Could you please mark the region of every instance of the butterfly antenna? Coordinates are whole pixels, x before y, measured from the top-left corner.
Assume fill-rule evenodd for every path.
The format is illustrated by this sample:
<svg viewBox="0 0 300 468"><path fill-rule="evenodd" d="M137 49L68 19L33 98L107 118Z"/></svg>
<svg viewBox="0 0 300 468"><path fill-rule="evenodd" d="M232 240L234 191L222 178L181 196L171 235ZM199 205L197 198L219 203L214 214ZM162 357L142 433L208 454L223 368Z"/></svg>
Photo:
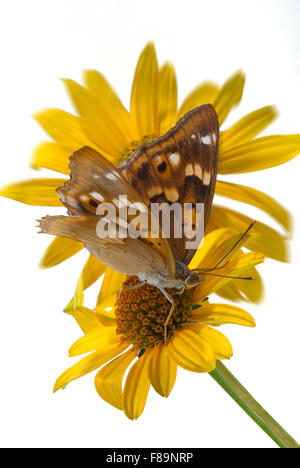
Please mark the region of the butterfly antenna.
<svg viewBox="0 0 300 468"><path fill-rule="evenodd" d="M205 273L200 273L201 276L204 275L214 276L219 277L232 279L249 280L254 280L254 278L252 277L243 277L233 276L221 275L212 273L208 273L204 272Z"/></svg>
<svg viewBox="0 0 300 468"><path fill-rule="evenodd" d="M217 269L223 262L230 254L236 247L236 246L240 244L241 242L252 228L255 225L256 221L253 221L246 230L241 236L238 240L233 246L215 266L214 269Z"/></svg>

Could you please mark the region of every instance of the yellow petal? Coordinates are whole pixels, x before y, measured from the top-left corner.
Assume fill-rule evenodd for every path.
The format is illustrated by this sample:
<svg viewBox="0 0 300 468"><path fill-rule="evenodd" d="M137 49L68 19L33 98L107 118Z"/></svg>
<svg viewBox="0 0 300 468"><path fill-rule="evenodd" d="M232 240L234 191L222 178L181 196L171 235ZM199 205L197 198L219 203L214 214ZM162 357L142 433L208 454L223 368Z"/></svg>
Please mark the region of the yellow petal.
<svg viewBox="0 0 300 468"><path fill-rule="evenodd" d="M104 273L107 267L95 257L91 253L83 269L80 277L82 281L82 292L88 288L98 280L100 276ZM66 312L70 312L74 307L74 298L72 298L68 305L64 310Z"/></svg>
<svg viewBox="0 0 300 468"><path fill-rule="evenodd" d="M86 89L75 82L71 80L64 80L64 83L74 105L81 118L82 126L84 132L92 142L96 145L95 149L99 148L102 154L107 158L113 161L117 161L120 153L128 143L127 139L125 139L123 135L119 133L118 129L111 120L109 110L105 108L95 96Z"/></svg>
<svg viewBox="0 0 300 468"><path fill-rule="evenodd" d="M72 153L70 150L65 148L58 144L54 142L43 142L38 145L33 151L32 157L30 163L31 167L34 169L44 168L65 174L69 174L69 159Z"/></svg>
<svg viewBox="0 0 300 468"><path fill-rule="evenodd" d="M223 152L220 160L219 169L219 173L223 174L234 173L240 173L251 172L265 169L280 165L292 159L300 153L300 134L293 135L277 135L267 136L255 139L235 147Z"/></svg>
<svg viewBox="0 0 300 468"><path fill-rule="evenodd" d="M63 262L77 253L84 248L82 243L73 240L68 238L56 237L49 245L42 258L40 264L40 268L47 268L55 266Z"/></svg>
<svg viewBox="0 0 300 468"><path fill-rule="evenodd" d="M227 150L235 146L240 145L250 140L256 136L261 132L269 125L274 121L277 116L277 109L273 106L267 106L252 112L241 119L227 130L222 133L220 141L220 156L222 159L222 153Z"/></svg>
<svg viewBox="0 0 300 468"><path fill-rule="evenodd" d="M120 342L120 337L116 333L116 326L110 327L98 327L91 331L90 331L74 343L69 350L69 355L72 357L87 353L101 348L107 345Z"/></svg>
<svg viewBox="0 0 300 468"><path fill-rule="evenodd" d="M286 238L276 231L263 223L259 222L256 222L251 231L252 235L247 242L247 248L251 250L261 252L266 256L282 262L288 261L289 257L289 251ZM212 208L210 217L207 228L208 232L217 228L227 226L236 231L237 232L244 232L253 220L239 212L215 205Z"/></svg>
<svg viewBox="0 0 300 468"><path fill-rule="evenodd" d="M109 363L103 367L101 369L97 374L95 380L95 387L100 397L107 402L117 408L121 410L123 409L122 392L122 383L124 374L131 363L136 356L136 352L131 348L125 353L119 356Z"/></svg>
<svg viewBox="0 0 300 468"><path fill-rule="evenodd" d="M261 253L255 252L250 252L246 254L241 254L240 255L238 251L233 260L229 261L222 269L218 270L219 274L231 276L235 277L238 276L246 275L251 268L252 267L264 261L264 257ZM194 302L199 304L207 297L213 293L217 291L229 282L237 280L233 279L227 278L222 278L215 276L204 276L205 280L197 287L196 286L195 291Z"/></svg>
<svg viewBox="0 0 300 468"><path fill-rule="evenodd" d="M191 325L186 325L185 329L189 329L198 334L198 336L207 342L210 346L213 351L214 355L216 359L230 359L233 354L232 347L230 342L225 335L224 335L219 331L206 325L200 324L189 324Z"/></svg>
<svg viewBox="0 0 300 468"><path fill-rule="evenodd" d="M66 180L60 179L41 178L39 179L30 179L4 186L0 191L0 195L17 201L31 205L61 207L62 205L56 192L57 188L63 185Z"/></svg>
<svg viewBox="0 0 300 468"><path fill-rule="evenodd" d="M93 70L85 70L83 76L84 82L88 89L95 97L99 103L107 117L122 136L124 142L130 143L129 142L138 138L138 133L134 124L131 116L111 86L103 75L97 71Z"/></svg>
<svg viewBox="0 0 300 468"><path fill-rule="evenodd" d="M287 209L280 204L275 199L260 191L246 186L225 182L218 180L216 184L216 194L235 200L252 205L266 212L285 228L289 232L291 229L291 216Z"/></svg>
<svg viewBox="0 0 300 468"><path fill-rule="evenodd" d="M235 282L236 287L243 293L245 298L252 303L257 304L261 302L264 298L264 285L261 276L257 270L254 268L249 270L247 274L253 278L253 281L249 281L237 280Z"/></svg>
<svg viewBox="0 0 300 468"><path fill-rule="evenodd" d="M99 260L91 254L88 259L84 267L82 272L83 280L83 286L84 290L88 288L98 280L100 276L104 273L107 267Z"/></svg>
<svg viewBox="0 0 300 468"><path fill-rule="evenodd" d="M101 350L93 353L87 356L83 359L67 370L58 378L54 386L54 392L61 388L65 387L69 383L77 379L98 368L105 363L124 351L128 345L113 344L107 346Z"/></svg>
<svg viewBox="0 0 300 468"><path fill-rule="evenodd" d="M83 277L82 274L81 274L78 280L75 291L74 295L68 304L64 309L64 312L72 315L74 310L79 307L83 305L84 297Z"/></svg>
<svg viewBox="0 0 300 468"><path fill-rule="evenodd" d="M225 299L232 302L240 302L244 300L244 297L240 290L237 288L236 283L239 280L235 280L229 283L228 283L217 291L216 294L223 299Z"/></svg>
<svg viewBox="0 0 300 468"><path fill-rule="evenodd" d="M175 383L177 372L177 364L170 358L165 345L162 342L154 347L149 365L149 376L151 383L154 388L161 396L168 397Z"/></svg>
<svg viewBox="0 0 300 468"><path fill-rule="evenodd" d="M235 302L246 301L256 304L259 304L264 298L264 286L263 281L261 277L256 268L253 268L248 271L247 275L253 278L253 281L235 280L227 284L216 292L218 296L224 299Z"/></svg>
<svg viewBox="0 0 300 468"><path fill-rule="evenodd" d="M98 305L108 297L112 295L117 293L120 289L122 284L125 280L126 279L126 275L120 273L113 270L109 268L108 267L105 273L102 285L98 299L97 304Z"/></svg>
<svg viewBox="0 0 300 468"><path fill-rule="evenodd" d="M91 310L87 308L82 306L78 306L77 308L72 311L72 315L75 319L83 332L84 333L86 334L94 330L102 327L102 325L97 316L96 313Z"/></svg>
<svg viewBox="0 0 300 468"><path fill-rule="evenodd" d="M245 76L242 71L238 71L233 75L226 81L216 97L213 104L217 113L219 121L220 127L225 120L232 108L239 104L242 97L245 81Z"/></svg>
<svg viewBox="0 0 300 468"><path fill-rule="evenodd" d="M194 108L209 103L213 104L218 94L219 90L219 86L213 82L204 82L199 85L186 97L181 106L178 113L178 118L182 117L185 114Z"/></svg>
<svg viewBox="0 0 300 468"><path fill-rule="evenodd" d="M104 299L95 309L96 313L99 315L114 319L115 315L114 308L117 297L117 295L116 294L112 294Z"/></svg>
<svg viewBox="0 0 300 468"><path fill-rule="evenodd" d="M249 235L246 235L238 245L237 242L241 239L242 233L232 235L233 231L229 233L228 229L225 229L218 240L216 236L216 241L214 245L212 244L209 246L211 250L206 250L199 263L194 267L203 269L214 268L221 260L227 254L226 260L221 264L219 268L225 265L228 260L234 257L240 250L243 245L248 244L250 237ZM217 234L217 231L211 231L213 232L208 234L204 238L209 237L210 234ZM197 256L197 261L200 256L201 255Z"/></svg>
<svg viewBox="0 0 300 468"><path fill-rule="evenodd" d="M241 308L232 305L224 304L206 304L192 311L191 318L192 321L199 321L211 325L216 326L226 324L236 324L251 327L255 327L255 321L251 315Z"/></svg>
<svg viewBox="0 0 300 468"><path fill-rule="evenodd" d="M60 109L50 108L39 112L34 115L35 119L50 136L58 143L67 148L72 152L84 146L90 146L91 143L87 136L82 131L80 119L73 115Z"/></svg>
<svg viewBox="0 0 300 468"><path fill-rule="evenodd" d="M140 134L140 139L144 136L157 136L159 132L158 117L158 87L159 83L158 78L158 66L155 48L153 43L148 43L142 52L138 61L133 82L131 96L131 114Z"/></svg>
<svg viewBox="0 0 300 468"><path fill-rule="evenodd" d="M160 125L160 134L164 134L166 132L175 125L176 121L177 113L177 84L175 71L173 65L167 62L160 68L159 73L159 87L158 110L158 117Z"/></svg>
<svg viewBox="0 0 300 468"><path fill-rule="evenodd" d="M206 234L194 256L190 262L189 267L191 270L201 266L205 265L205 259L210 256L211 252L214 251L219 242L228 232L228 228L220 228L222 229L217 229L210 232Z"/></svg>
<svg viewBox="0 0 300 468"><path fill-rule="evenodd" d="M149 358L151 355L151 351L147 350L131 368L126 379L123 395L123 406L126 416L130 419L136 419L140 416L144 409L146 402L150 386L150 381L148 375Z"/></svg>
<svg viewBox="0 0 300 468"><path fill-rule="evenodd" d="M216 362L211 346L203 339L197 335L194 331L187 329L183 329L174 332L170 342L167 346L167 350L171 358L179 365L185 369L195 372L210 372L215 368Z"/></svg>

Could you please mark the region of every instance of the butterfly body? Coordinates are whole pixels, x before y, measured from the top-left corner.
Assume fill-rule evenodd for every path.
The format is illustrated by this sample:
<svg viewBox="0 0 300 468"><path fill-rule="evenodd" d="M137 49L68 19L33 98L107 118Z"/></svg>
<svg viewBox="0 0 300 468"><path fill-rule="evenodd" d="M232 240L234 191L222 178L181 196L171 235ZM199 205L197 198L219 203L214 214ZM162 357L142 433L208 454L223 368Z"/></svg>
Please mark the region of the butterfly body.
<svg viewBox="0 0 300 468"><path fill-rule="evenodd" d="M188 249L188 242L197 239L199 232L204 230L209 214L213 198L217 171L219 130L217 117L214 108L209 104L194 109L180 119L170 131L149 143L141 145L129 159L116 168L99 153L88 147L81 148L70 157L70 180L57 190L62 203L67 207L69 216L48 216L40 220L41 232L70 238L82 242L89 251L110 268L129 275L137 275L142 285L146 282L160 289L172 305L165 327L174 308L174 300L166 290L175 289L180 293L187 287L191 287L201 281L198 273L189 270L188 265L199 245ZM141 234L134 238L109 235L105 238L99 237L97 229L100 218L99 207L107 202L114 206L118 215L117 220L109 229L123 226L125 222L122 209L122 203L131 209L136 209L146 205L146 215L140 219L139 225ZM178 215L172 209L175 203L180 209L181 213L187 204L191 213L187 221L182 222L183 234L178 237L174 232ZM148 224L148 215L152 206L160 203L165 209L151 217L151 229ZM167 237L164 222L169 208L171 234ZM204 218L198 218L198 204L204 205ZM119 200L126 195L125 203Z"/></svg>

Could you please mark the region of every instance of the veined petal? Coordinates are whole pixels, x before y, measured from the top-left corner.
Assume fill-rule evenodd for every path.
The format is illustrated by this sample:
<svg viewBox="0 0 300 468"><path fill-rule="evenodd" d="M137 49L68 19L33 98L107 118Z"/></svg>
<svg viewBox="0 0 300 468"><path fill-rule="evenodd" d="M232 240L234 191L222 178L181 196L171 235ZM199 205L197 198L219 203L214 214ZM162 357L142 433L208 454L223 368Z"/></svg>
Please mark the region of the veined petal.
<svg viewBox="0 0 300 468"><path fill-rule="evenodd" d="M289 254L288 245L285 237L273 229L261 222L256 222L251 231L252 235L247 242L247 248L251 250L261 252L266 256L282 262L287 262L289 258ZM207 232L224 226L228 226L237 232L244 232L253 220L239 212L219 206L213 205L207 228Z"/></svg>
<svg viewBox="0 0 300 468"><path fill-rule="evenodd" d="M99 148L99 149L104 156L112 161L118 160L119 153L127 146L128 142L124 137L112 123L109 115L98 100L85 88L71 80L64 80L64 83L74 105L81 118L82 126L84 132L92 142L96 145L95 149Z"/></svg>
<svg viewBox="0 0 300 468"><path fill-rule="evenodd" d="M222 133L220 144L220 156L222 159L222 153L227 150L233 147L244 143L251 140L264 130L269 125L275 120L278 114L276 108L273 106L266 106L246 115L227 130Z"/></svg>
<svg viewBox="0 0 300 468"><path fill-rule="evenodd" d="M120 337L116 333L116 329L115 325L110 327L98 327L91 331L90 331L74 343L69 350L69 355L72 357L87 353L99 349L104 346L120 342Z"/></svg>
<svg viewBox="0 0 300 468"><path fill-rule="evenodd" d="M102 327L102 325L95 312L87 308L82 306L78 306L77 308L72 311L72 315L75 319L83 332L84 333L86 334L94 330Z"/></svg>
<svg viewBox="0 0 300 468"><path fill-rule="evenodd" d="M231 110L234 107L239 103L242 97L245 81L245 76L242 71L238 71L227 80L224 84L220 90L213 103L218 116L219 123L220 127L224 121Z"/></svg>
<svg viewBox="0 0 300 468"><path fill-rule="evenodd" d="M153 43L148 43L142 52L138 61L133 82L131 96L131 114L140 134L140 139L144 136L157 136L159 132L158 117L158 87L159 83L158 76L158 66L155 48Z"/></svg>
<svg viewBox="0 0 300 468"><path fill-rule="evenodd" d="M73 366L65 371L57 380L54 386L54 392L61 388L65 388L67 384L89 373L98 368L105 363L124 351L128 345L112 344L102 349L91 354L87 356L81 360Z"/></svg>
<svg viewBox="0 0 300 468"><path fill-rule="evenodd" d="M63 147L55 142L42 142L35 148L34 148L30 164L33 169L45 168L51 170L65 174L69 174L69 159L72 152L68 149Z"/></svg>
<svg viewBox="0 0 300 468"><path fill-rule="evenodd" d="M58 143L71 150L71 152L84 146L90 146L91 142L83 132L81 127L81 123L79 118L69 113L59 109L51 108L39 112L34 115L35 119L50 136Z"/></svg>
<svg viewBox="0 0 300 468"><path fill-rule="evenodd" d="M97 304L98 305L108 297L112 295L112 294L116 294L120 289L122 284L125 280L127 276L109 268L107 268L104 277L100 292L98 297Z"/></svg>
<svg viewBox="0 0 300 468"><path fill-rule="evenodd" d="M183 329L174 332L171 340L167 347L168 354L176 363L185 369L195 372L210 372L215 368L216 362L211 346L202 338L198 336L195 332L189 329Z"/></svg>
<svg viewBox="0 0 300 468"><path fill-rule="evenodd" d="M38 179L30 179L10 184L3 187L0 191L0 196L6 197L30 205L62 207L62 205L56 192L56 189L65 183L65 179L40 178Z"/></svg>
<svg viewBox="0 0 300 468"><path fill-rule="evenodd" d="M154 347L149 365L149 375L150 381L153 387L160 395L164 397L168 397L174 385L176 380L177 370L177 365L174 360L170 358L165 345L162 342Z"/></svg>
<svg viewBox="0 0 300 468"><path fill-rule="evenodd" d="M84 248L82 243L73 240L68 238L56 237L49 245L44 254L40 262L40 268L49 268L57 265L63 262L77 253Z"/></svg>
<svg viewBox="0 0 300 468"><path fill-rule="evenodd" d="M160 68L159 73L159 87L158 110L158 118L160 126L160 134L166 133L170 128L174 126L176 122L177 112L177 84L175 71L173 65L167 62Z"/></svg>
<svg viewBox="0 0 300 468"><path fill-rule="evenodd" d="M255 268L248 270L249 276L253 277L253 281L236 280L235 284L244 295L247 300L255 304L259 303L263 300L264 296L264 284L260 274Z"/></svg>
<svg viewBox="0 0 300 468"><path fill-rule="evenodd" d="M91 253L84 267L82 272L83 282L83 286L84 290L88 288L97 281L100 277L106 270L107 267L99 260L94 256Z"/></svg>
<svg viewBox="0 0 300 468"><path fill-rule="evenodd" d="M83 73L84 82L90 92L94 95L97 100L113 126L123 135L124 143L128 144L132 141L138 139L139 134L134 124L131 116L111 86L103 75L97 71L93 70L85 70Z"/></svg>
<svg viewBox="0 0 300 468"><path fill-rule="evenodd" d="M233 302L240 302L244 300L244 297L240 290L237 288L235 284L237 280L227 283L224 287L220 288L216 293L219 297Z"/></svg>
<svg viewBox="0 0 300 468"><path fill-rule="evenodd" d="M292 222L290 213L280 204L275 199L260 191L246 186L225 182L218 180L216 184L216 194L223 196L252 205L266 212L285 228L288 231L290 231Z"/></svg>
<svg viewBox="0 0 300 468"><path fill-rule="evenodd" d="M264 296L264 286L263 281L261 277L256 268L251 268L247 274L251 277L253 277L253 281L235 280L227 284L215 293L222 298L232 301L237 302L247 300L255 304L259 304L263 300Z"/></svg>
<svg viewBox="0 0 300 468"><path fill-rule="evenodd" d="M68 304L64 309L63 311L68 314L72 315L74 310L80 306L83 306L84 297L83 278L82 274L81 274L77 282L77 283L74 295Z"/></svg>
<svg viewBox="0 0 300 468"><path fill-rule="evenodd" d="M219 274L231 276L235 277L243 275L247 273L254 266L258 264L263 262L265 257L261 253L257 252L250 252L246 254L242 254L238 255L238 251L233 260L229 261L222 269L218 271ZM199 304L207 297L212 293L216 292L230 281L236 281L235 279L219 277L215 276L207 277L200 285L195 288L195 293L194 302Z"/></svg>
<svg viewBox="0 0 300 468"><path fill-rule="evenodd" d="M206 235L205 236L190 263L188 267L192 270L198 267L205 265L205 259L210 256L210 253L215 250L216 246L218 245L220 240L228 233L228 228L222 228L213 230Z"/></svg>
<svg viewBox="0 0 300 468"><path fill-rule="evenodd" d="M219 166L219 173L223 174L234 173L240 173L251 172L265 169L280 165L292 159L300 153L300 134L293 135L277 135L267 136L255 139L235 147L223 152L222 155Z"/></svg>
<svg viewBox="0 0 300 468"><path fill-rule="evenodd" d="M219 243L217 241L213 247L212 245L210 251L206 251L205 255L202 258L200 263L196 267L200 268L204 270L214 268L227 254L226 262L231 259L236 255L237 255L243 245L248 244L250 239L250 235L245 236L242 241L238 245L237 242L241 239L242 233L232 235L232 230L229 234L228 230L225 230L222 235L219 239ZM223 266L224 268L226 263L225 262L220 264L219 269ZM217 231L212 231L213 234ZM216 273L212 271L211 273Z"/></svg>
<svg viewBox="0 0 300 468"><path fill-rule="evenodd" d="M104 273L107 267L95 257L91 253L83 269L80 277L82 282L82 292L87 289L98 280L100 276ZM64 310L66 312L72 311L74 308L74 296ZM78 290L78 284L77 287Z"/></svg>
<svg viewBox="0 0 300 468"><path fill-rule="evenodd" d="M225 304L209 304L207 303L197 309L193 310L191 316L190 320L194 321L199 321L204 323L210 325L216 326L226 324L236 324L251 327L255 327L255 321L253 317L243 309L236 306Z"/></svg>
<svg viewBox="0 0 300 468"><path fill-rule="evenodd" d="M202 324L189 324L191 325L186 325L186 329L189 329L197 333L199 337L206 341L210 346L214 354L216 359L229 359L232 357L233 353L232 347L230 342L224 334L217 330L206 325Z"/></svg>
<svg viewBox="0 0 300 468"><path fill-rule="evenodd" d="M209 103L213 104L217 96L219 91L219 87L216 83L207 81L202 83L195 88L184 100L179 110L178 115L178 119L194 108Z"/></svg>
<svg viewBox="0 0 300 468"><path fill-rule="evenodd" d="M97 374L95 380L95 387L100 397L107 402L117 408L121 410L123 409L122 391L122 383L124 375L127 369L133 360L136 356L136 353L131 347L128 351L114 359L114 360L104 366Z"/></svg>
<svg viewBox="0 0 300 468"><path fill-rule="evenodd" d="M126 379L126 381L123 393L123 406L126 416L130 419L136 419L140 416L144 409L146 402L150 386L150 381L148 375L148 371L149 359L151 355L151 350L147 350L131 368Z"/></svg>

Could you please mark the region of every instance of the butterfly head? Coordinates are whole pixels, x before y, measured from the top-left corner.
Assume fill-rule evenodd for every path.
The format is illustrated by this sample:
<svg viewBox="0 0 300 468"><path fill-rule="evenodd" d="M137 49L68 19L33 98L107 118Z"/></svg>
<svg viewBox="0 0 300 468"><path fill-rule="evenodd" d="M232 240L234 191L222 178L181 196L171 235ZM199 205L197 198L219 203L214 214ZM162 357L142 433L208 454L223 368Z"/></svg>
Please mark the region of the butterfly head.
<svg viewBox="0 0 300 468"><path fill-rule="evenodd" d="M203 278L200 278L199 273L198 273L194 271L189 271L185 279L185 287L188 289L192 288L198 285L199 283L203 281Z"/></svg>

